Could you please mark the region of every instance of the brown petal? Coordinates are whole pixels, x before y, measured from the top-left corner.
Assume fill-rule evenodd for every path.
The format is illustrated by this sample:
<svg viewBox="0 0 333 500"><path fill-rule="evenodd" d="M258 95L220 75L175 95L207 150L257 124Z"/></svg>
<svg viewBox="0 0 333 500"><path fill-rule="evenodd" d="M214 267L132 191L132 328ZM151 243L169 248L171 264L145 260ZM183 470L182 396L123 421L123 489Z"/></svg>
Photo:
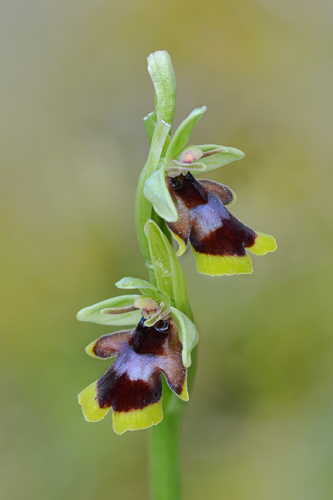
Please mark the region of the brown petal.
<svg viewBox="0 0 333 500"><path fill-rule="evenodd" d="M231 189L227 186L211 180L208 180L204 179L204 180L200 179L198 182L205 187L205 188L208 192L213 193L221 200L224 205L227 205L234 201L235 197L235 196Z"/></svg>
<svg viewBox="0 0 333 500"><path fill-rule="evenodd" d="M128 341L133 332L133 329L110 334L101 337L97 340L93 342L86 347L86 352L90 355L94 357L104 358L104 359L112 357L120 353L127 344Z"/></svg>

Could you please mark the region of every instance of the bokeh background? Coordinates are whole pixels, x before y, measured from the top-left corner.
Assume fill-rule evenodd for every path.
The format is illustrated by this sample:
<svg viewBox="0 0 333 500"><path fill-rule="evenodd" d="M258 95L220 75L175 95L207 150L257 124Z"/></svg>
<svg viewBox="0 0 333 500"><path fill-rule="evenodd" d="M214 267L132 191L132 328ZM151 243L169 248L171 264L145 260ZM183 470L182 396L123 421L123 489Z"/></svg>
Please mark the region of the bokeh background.
<svg viewBox="0 0 333 500"><path fill-rule="evenodd" d="M182 449L184 499L273 500L326 500L333 497L333 422L332 263L332 93L332 3L327 0L234 0L178 1L119 0L3 0L0 5L1 101L1 271L2 277L1 352L0 498L6 500L64 500L145 499L149 498L147 442L150 431L113 435L110 416L97 425L85 423L75 395L104 372L105 365L86 356L84 346L109 330L97 325L76 323L75 316L78 309L119 293L113 283L124 276L147 277L136 241L133 217L136 182L149 149L141 119L153 109L153 88L146 69L146 56L155 50L166 49L171 54L178 82L177 124L195 107L207 104L208 110L193 134L193 143L218 143L243 149L247 158L212 173L210 177L231 186L239 196L232 212L252 228L275 235L279 246L277 253L254 259L254 275L212 279L196 273L191 254L181 259L188 282L189 294L201 336L197 380L184 421Z"/></svg>

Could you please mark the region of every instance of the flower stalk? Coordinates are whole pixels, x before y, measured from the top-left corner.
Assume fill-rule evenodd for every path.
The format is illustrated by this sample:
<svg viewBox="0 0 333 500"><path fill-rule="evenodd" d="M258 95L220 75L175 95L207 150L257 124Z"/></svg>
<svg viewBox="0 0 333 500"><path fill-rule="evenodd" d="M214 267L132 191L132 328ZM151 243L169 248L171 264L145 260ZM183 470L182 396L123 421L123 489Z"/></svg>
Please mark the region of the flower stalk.
<svg viewBox="0 0 333 500"><path fill-rule="evenodd" d="M180 500L181 496L180 443L180 430L181 420L185 405L169 391L164 390L164 418L160 425L151 428L150 447L151 491L153 500ZM151 222L146 223L147 219L142 218L141 221L145 223L144 229L147 239L150 253L147 253L146 243L140 243L142 253L145 259L148 269L153 268L156 285L169 294L176 306L193 321L193 316L188 299L185 281L181 268L176 258L173 250L163 230L165 226L159 227ZM151 54L148 59L148 70L153 80L156 96L156 116L160 119L172 122L174 112L176 93L176 86L171 61L164 65L164 72L158 68L157 57ZM144 206L143 212L151 214L151 207L146 205L151 203L143 194L145 184L152 173L148 161L140 177L136 208ZM157 123L151 142L151 149L156 135ZM175 82L166 88L163 82ZM162 140L159 144L158 151L163 151ZM193 381L195 367L191 366L191 373ZM168 146L165 151L167 155L170 146L165 139ZM138 234L143 226L137 225ZM162 87L164 92L159 91Z"/></svg>
<svg viewBox="0 0 333 500"><path fill-rule="evenodd" d="M150 281L129 277L121 279L115 285L122 290L141 292L112 298L85 308L78 313L77 319L107 325L127 325L133 328L105 335L89 344L86 349L87 354L98 359L117 358L99 380L91 384L78 395L86 421L100 421L112 407L113 429L118 434L131 430L151 428L150 451L152 500L181 500L180 449L180 430L182 417L193 386L195 373L198 335L188 297L184 275L177 257L185 252L187 245L191 246L198 272L210 275L252 273L252 263L246 251L259 255L274 251L277 246L273 237L252 230L236 219L227 209L235 200L235 193L228 187L209 180L195 180L194 175L212 170L244 157L244 153L238 149L212 144L187 146L193 129L206 111L206 107L195 108L170 137L176 102L176 81L170 57L165 51L158 51L148 56L148 70L153 82L155 91L155 110L144 118L144 124L150 146L148 157L139 178L135 202L135 222L139 246L149 272ZM176 255L172 245L172 236L180 246Z"/></svg>
<svg viewBox="0 0 333 500"><path fill-rule="evenodd" d="M152 204L144 195L145 185L150 176L158 170L158 165L163 154L167 154L170 147L170 132L175 109L176 95L176 82L170 58L164 51L149 55L148 62L148 70L154 83L156 108L154 113L144 120L150 144L150 153L140 176L136 195L135 212L136 227L140 248L150 275L151 281L160 289L166 291L177 308L193 320L193 316L188 299L185 281L182 271L167 237L163 232L168 232L162 218L157 219L157 225L147 221L153 217L156 222L156 215L152 213ZM150 448L151 489L153 500L177 500L181 498L180 453L180 428L181 418L185 405L165 387L164 394L163 409L164 417L162 422L151 429ZM193 379L194 365L190 371Z"/></svg>
<svg viewBox="0 0 333 500"><path fill-rule="evenodd" d="M180 432L181 416L177 413L167 413L160 424L151 429L150 446L151 491L153 500L179 500L181 497L181 479L180 456Z"/></svg>

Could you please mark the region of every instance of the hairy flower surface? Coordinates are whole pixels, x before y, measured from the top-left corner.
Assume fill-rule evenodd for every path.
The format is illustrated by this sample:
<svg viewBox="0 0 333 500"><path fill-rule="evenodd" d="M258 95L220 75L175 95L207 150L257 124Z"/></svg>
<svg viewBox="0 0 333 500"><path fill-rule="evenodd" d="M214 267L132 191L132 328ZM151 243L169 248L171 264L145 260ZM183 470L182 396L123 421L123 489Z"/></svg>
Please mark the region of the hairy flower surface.
<svg viewBox="0 0 333 500"><path fill-rule="evenodd" d="M116 433L121 434L127 430L134 430L146 428L159 423L163 419L162 404L162 372L170 389L184 401L188 401L188 395L186 383L186 369L182 362L182 347L178 337L177 326L171 318L159 321L150 327L145 326L143 317L134 330L122 331L101 337L87 347L87 353L94 357L105 359L118 356L113 364L98 381L90 385L79 394L79 401L82 406L85 417L88 421L100 421L112 407L113 411L113 426Z"/></svg>

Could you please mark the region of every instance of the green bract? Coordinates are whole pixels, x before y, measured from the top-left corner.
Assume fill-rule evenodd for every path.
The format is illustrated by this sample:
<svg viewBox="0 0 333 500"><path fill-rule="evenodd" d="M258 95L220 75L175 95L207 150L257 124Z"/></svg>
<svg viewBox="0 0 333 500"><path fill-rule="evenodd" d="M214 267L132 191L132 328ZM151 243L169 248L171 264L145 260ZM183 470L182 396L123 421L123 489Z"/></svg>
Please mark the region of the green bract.
<svg viewBox="0 0 333 500"><path fill-rule="evenodd" d="M149 177L144 186L143 193L146 198L150 201L153 206L156 213L165 220L169 222L176 222L178 219L178 213L175 206L168 189L166 183L165 179L166 173L165 174L166 165L163 166Z"/></svg>
<svg viewBox="0 0 333 500"><path fill-rule="evenodd" d="M176 80L170 56L166 51L157 51L157 52L150 54L148 58L148 71L152 79L155 91L155 106L156 116L158 121L162 120L167 123L172 124L175 109L176 99Z"/></svg>
<svg viewBox="0 0 333 500"><path fill-rule="evenodd" d="M143 121L148 138L149 142L150 145L152 140L152 139L156 124L157 124L157 119L156 112L152 112L146 116L143 120Z"/></svg>
<svg viewBox="0 0 333 500"><path fill-rule="evenodd" d="M143 229L147 219L151 218L152 207L150 203L148 203L143 194L144 185L146 181L156 170L158 168L163 149L171 127L172 126L163 121L158 121L154 129L154 130L151 142L151 146L147 161L141 173L138 184L135 203L135 219L137 231L137 234L141 249L146 261L149 261L149 251L146 238Z"/></svg>
<svg viewBox="0 0 333 500"><path fill-rule="evenodd" d="M147 236L152 260L155 271L157 286L167 292L169 296L174 298L174 307L170 305L171 316L177 324L179 339L182 345L182 359L185 367L191 366L191 352L197 343L199 335L195 326L192 320L192 312L190 308L187 293L185 279L181 267L169 241L154 221L148 220L145 226L145 232Z"/></svg>
<svg viewBox="0 0 333 500"><path fill-rule="evenodd" d="M185 280L180 264L170 243L156 223L152 220L148 220L144 229L148 240L151 257L154 267L157 286L167 292L170 297L173 297L174 306L192 319L192 312L190 308L188 298Z"/></svg>

